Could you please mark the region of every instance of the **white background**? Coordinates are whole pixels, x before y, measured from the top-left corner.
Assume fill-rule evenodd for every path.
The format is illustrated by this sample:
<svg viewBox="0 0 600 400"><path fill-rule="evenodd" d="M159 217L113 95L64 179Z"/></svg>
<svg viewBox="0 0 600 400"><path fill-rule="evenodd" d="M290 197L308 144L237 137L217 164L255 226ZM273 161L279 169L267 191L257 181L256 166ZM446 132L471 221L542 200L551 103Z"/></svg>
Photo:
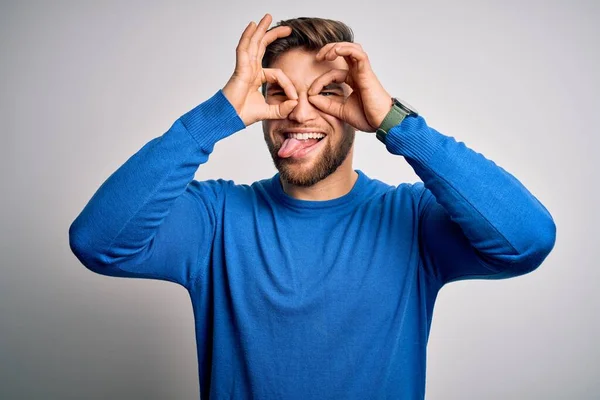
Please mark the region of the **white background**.
<svg viewBox="0 0 600 400"><path fill-rule="evenodd" d="M275 21L302 16L318 16L346 21L369 55L376 73L388 91L414 105L434 128L467 144L516 176L549 209L557 225L557 245L539 270L513 280L456 282L442 289L436 305L428 353L427 399L592 399L600 392L599 266L594 253L599 249L597 167L600 72L600 3L596 1L372 1L172 2L164 1L5 1L0 4L0 98L2 195L0 199L0 398L89 399L180 399L198 397L197 361L191 304L186 290L172 283L146 280L109 278L89 272L69 251L68 227L103 181L145 143L166 131L179 116L210 97L225 84L234 68L236 44L245 25L270 11ZM245 184L274 174L259 123L217 144L209 162L199 170L196 179L225 178ZM419 180L403 157L390 155L372 134L357 134L354 166L370 176L394 184Z"/></svg>

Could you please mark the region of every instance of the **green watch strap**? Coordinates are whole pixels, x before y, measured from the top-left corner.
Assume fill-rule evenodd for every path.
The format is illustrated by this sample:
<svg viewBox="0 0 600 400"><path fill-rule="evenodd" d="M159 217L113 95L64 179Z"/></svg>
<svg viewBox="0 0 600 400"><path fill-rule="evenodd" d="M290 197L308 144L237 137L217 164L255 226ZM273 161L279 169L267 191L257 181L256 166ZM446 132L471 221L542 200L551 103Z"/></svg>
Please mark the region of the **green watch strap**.
<svg viewBox="0 0 600 400"><path fill-rule="evenodd" d="M376 136L382 143L386 144L386 137L390 129L395 126L401 123L408 114L406 111L397 105L394 98L392 107L384 119L379 127L376 132Z"/></svg>

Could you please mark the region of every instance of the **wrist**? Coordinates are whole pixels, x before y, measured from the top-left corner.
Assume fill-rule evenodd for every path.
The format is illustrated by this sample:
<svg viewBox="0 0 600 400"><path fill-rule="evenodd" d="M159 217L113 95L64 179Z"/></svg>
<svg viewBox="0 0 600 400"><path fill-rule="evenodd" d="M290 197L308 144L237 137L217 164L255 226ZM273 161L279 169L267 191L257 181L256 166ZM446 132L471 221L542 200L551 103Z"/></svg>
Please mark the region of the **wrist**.
<svg viewBox="0 0 600 400"><path fill-rule="evenodd" d="M241 96L236 96L236 92L240 93L240 88L235 86L240 86L231 78L227 83L221 90L223 94L235 110L238 115L240 115L243 107L244 100L238 98Z"/></svg>
<svg viewBox="0 0 600 400"><path fill-rule="evenodd" d="M381 112L374 118L372 127L373 126L374 126L376 131L381 126L384 120L391 110L393 106L393 98L390 96L388 96L389 100L388 104L384 107L382 109L383 111Z"/></svg>
<svg viewBox="0 0 600 400"><path fill-rule="evenodd" d="M391 98L392 105L387 115L383 119L376 131L376 136L382 143L386 144L386 138L390 130L395 126L399 125L407 116L418 116L418 112L411 106L407 103L401 101L396 98Z"/></svg>
<svg viewBox="0 0 600 400"><path fill-rule="evenodd" d="M180 120L191 135L200 144L210 144L230 135L245 128L244 122L239 117L229 101L224 95L221 89L210 98L198 105L181 116Z"/></svg>

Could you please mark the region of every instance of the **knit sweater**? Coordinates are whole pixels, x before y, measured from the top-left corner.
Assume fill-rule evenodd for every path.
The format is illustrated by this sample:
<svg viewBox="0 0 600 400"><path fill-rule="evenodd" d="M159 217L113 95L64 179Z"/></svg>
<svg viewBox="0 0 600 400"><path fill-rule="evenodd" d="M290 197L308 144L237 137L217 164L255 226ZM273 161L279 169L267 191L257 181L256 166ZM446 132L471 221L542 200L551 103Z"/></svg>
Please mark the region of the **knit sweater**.
<svg viewBox="0 0 600 400"><path fill-rule="evenodd" d="M245 186L226 180L196 181L193 177L199 166L207 161L216 142L246 127L221 90L182 116L163 135L148 142L105 181L70 227L70 245L75 255L90 270L110 276L160 279L175 282L188 289L194 311L201 398L209 399L422 399L425 391L426 349L435 299L440 287L451 281L476 278L495 279L518 276L538 268L554 246L556 225L548 211L515 177L479 153L428 126L423 117L409 117L389 131L386 143L387 151L404 157L423 182L390 185L370 178L359 169L357 181L347 195L327 201L300 200L285 194L278 175Z"/></svg>

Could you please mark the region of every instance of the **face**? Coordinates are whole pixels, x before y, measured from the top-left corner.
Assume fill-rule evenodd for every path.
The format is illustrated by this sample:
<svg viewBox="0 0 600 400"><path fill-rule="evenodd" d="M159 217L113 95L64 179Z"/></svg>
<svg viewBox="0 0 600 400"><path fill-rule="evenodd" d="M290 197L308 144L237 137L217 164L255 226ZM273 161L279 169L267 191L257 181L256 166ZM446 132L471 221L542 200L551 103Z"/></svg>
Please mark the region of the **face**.
<svg viewBox="0 0 600 400"><path fill-rule="evenodd" d="M262 121L265 140L275 165L283 179L289 183L298 186L311 186L332 174L345 162L353 146L355 129L338 118L322 112L309 102L307 93L312 84L319 76L332 69L349 69L346 63L341 57L333 61L316 62L315 58L316 52L310 52L300 49L292 49L281 55L270 67L281 69L291 81L295 87L299 97L297 105L286 119ZM328 96L334 101L342 101L351 94L352 90L348 84L333 83L324 88L319 95ZM268 104L278 104L288 99L285 93L278 85L267 84L265 97Z"/></svg>

